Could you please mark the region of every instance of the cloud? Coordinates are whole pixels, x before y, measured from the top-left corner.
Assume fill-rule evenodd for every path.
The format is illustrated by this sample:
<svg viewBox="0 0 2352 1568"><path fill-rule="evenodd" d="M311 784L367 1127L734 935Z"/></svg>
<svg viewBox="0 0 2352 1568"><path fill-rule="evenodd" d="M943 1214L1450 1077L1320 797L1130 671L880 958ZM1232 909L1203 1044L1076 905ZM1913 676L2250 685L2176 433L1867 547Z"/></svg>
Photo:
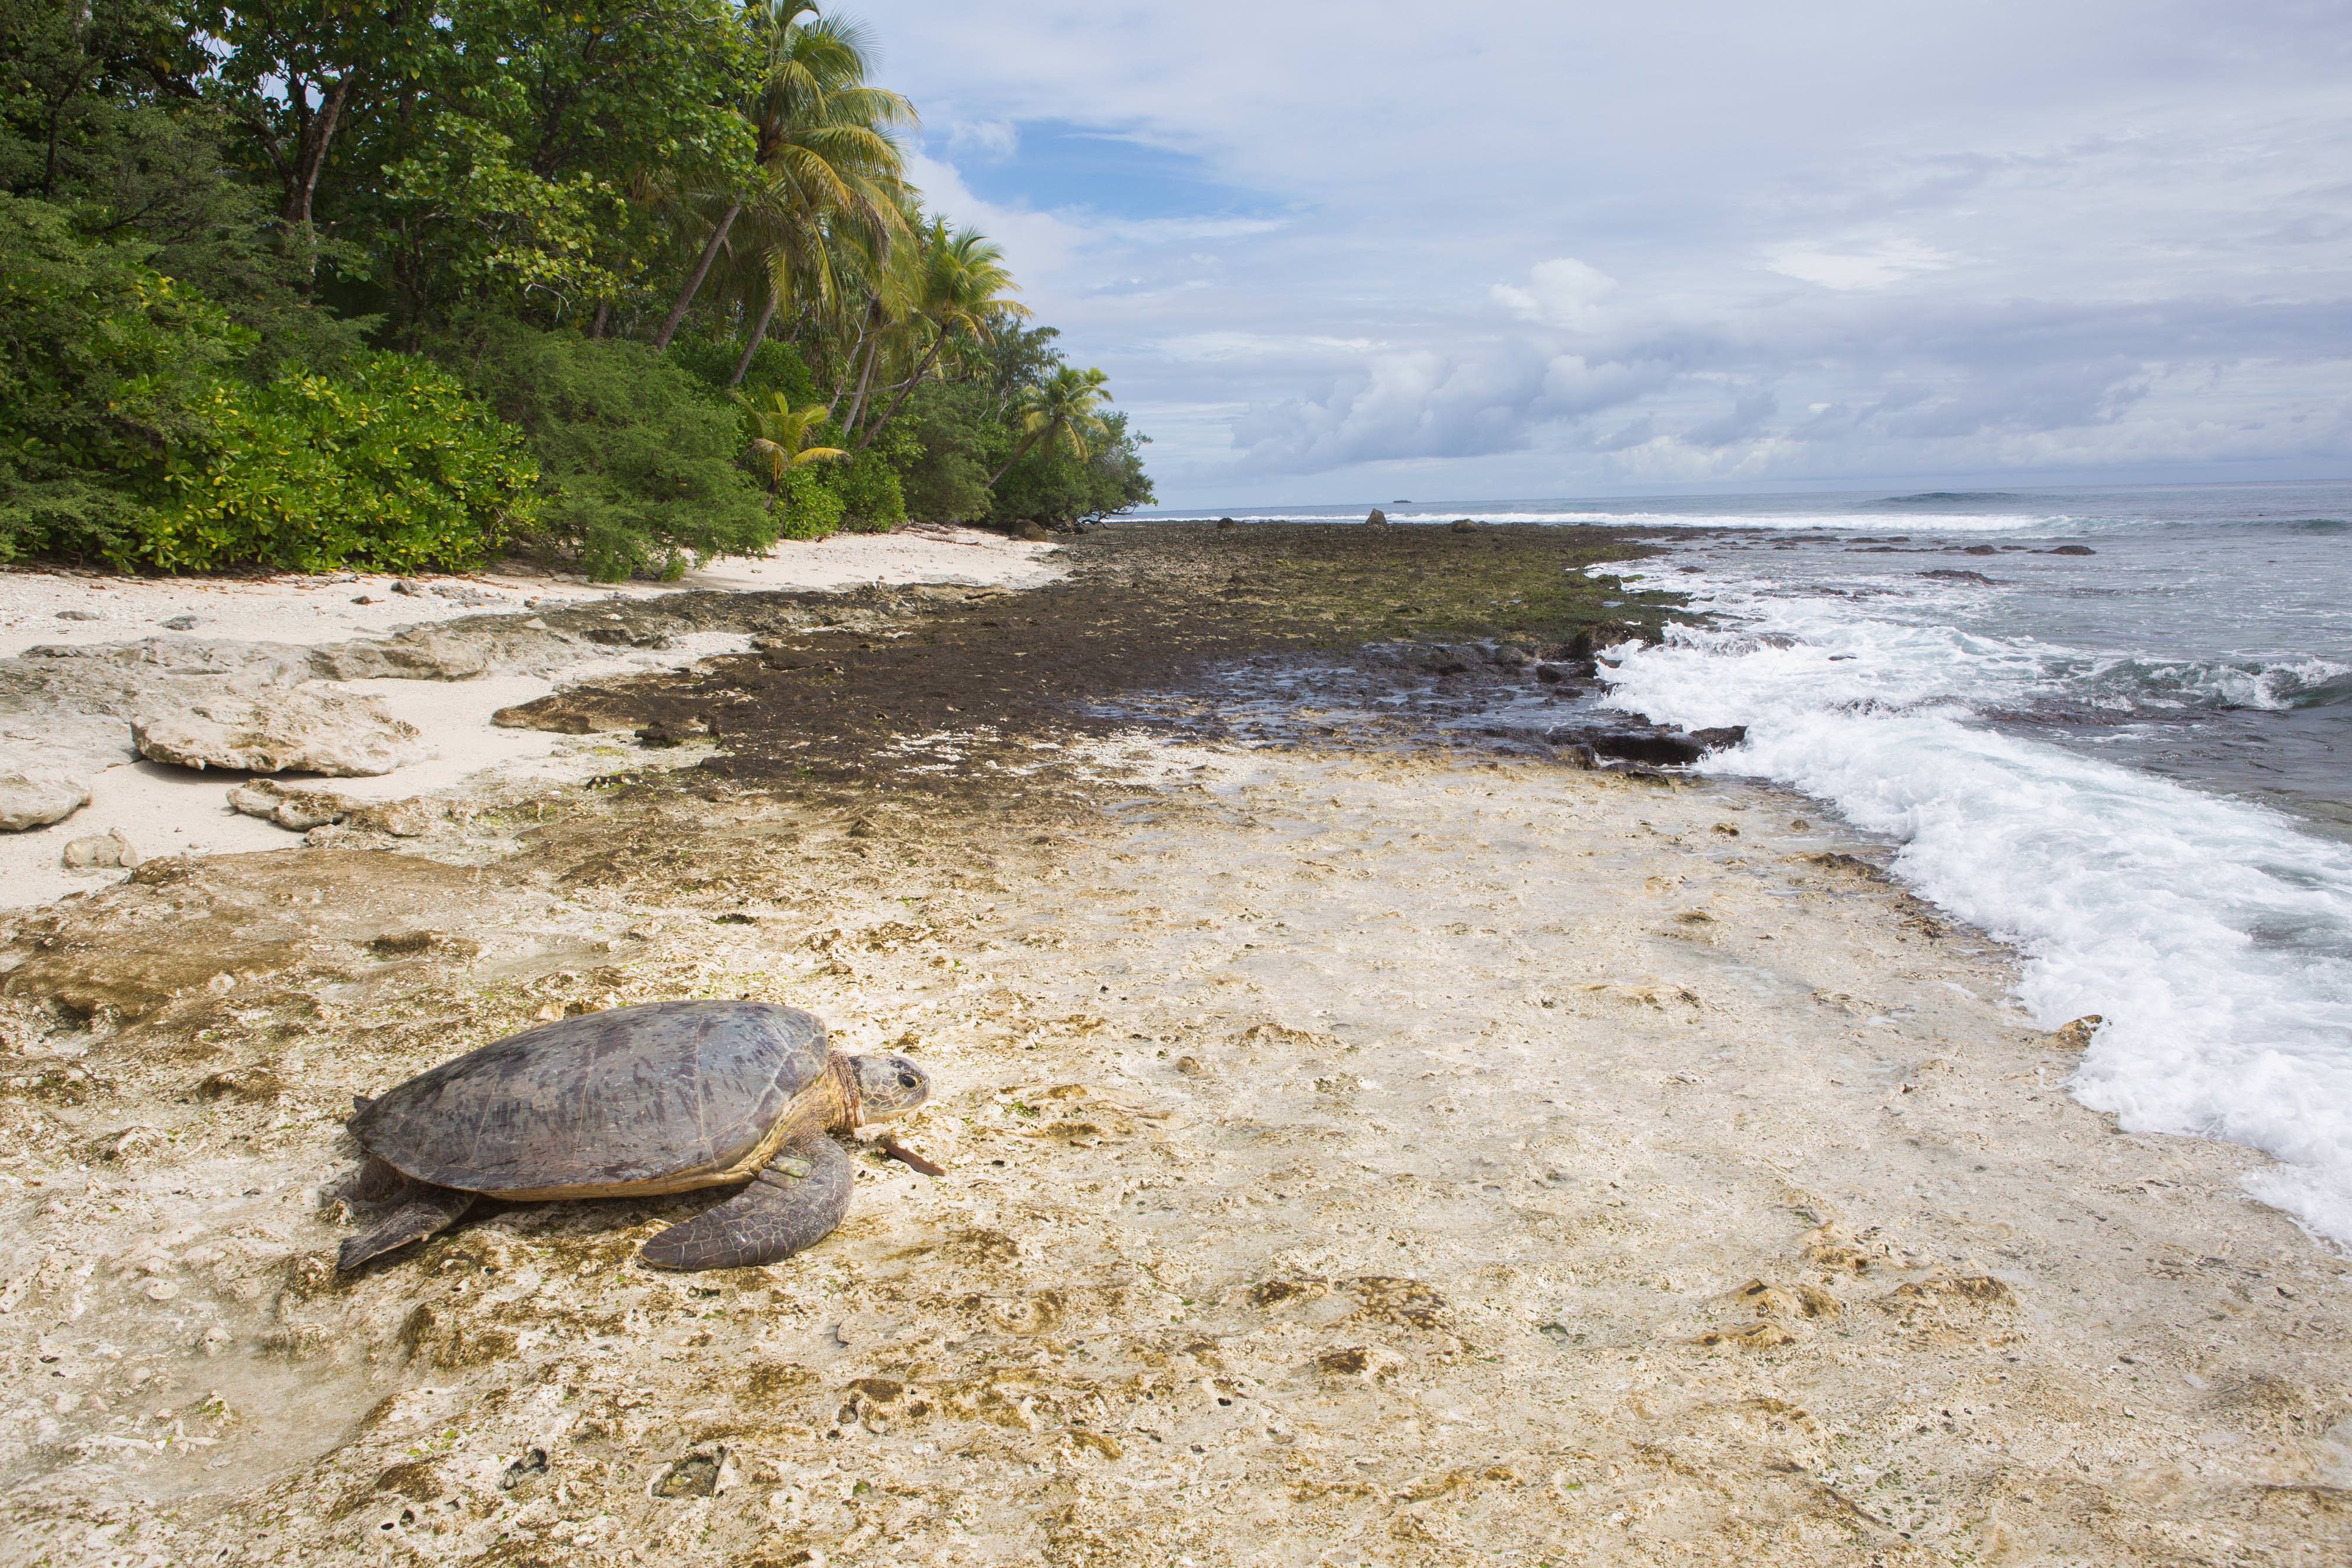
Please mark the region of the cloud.
<svg viewBox="0 0 2352 1568"><path fill-rule="evenodd" d="M1602 301L1618 287L1616 280L1597 268L1571 256L1539 262L1531 268L1526 287L1496 283L1490 291L1495 301L1519 317L1549 326L1574 330L1589 330L1603 323Z"/></svg>
<svg viewBox="0 0 2352 1568"><path fill-rule="evenodd" d="M1318 400L1292 399L1253 411L1235 422L1234 437L1246 466L1266 472L1307 473L1355 464L1413 458L1476 456L1525 445L1529 422L1526 412L1541 389L1545 365L1534 356L1497 356L1463 361L1426 352L1380 356Z"/></svg>
<svg viewBox="0 0 2352 1568"><path fill-rule="evenodd" d="M1767 265L1772 271L1825 287L1843 290L1878 289L1955 265L1955 256L1911 239L1889 239L1827 246L1794 243L1777 246L1767 251Z"/></svg>
<svg viewBox="0 0 2352 1568"><path fill-rule="evenodd" d="M2150 475L2315 476L2352 467L2352 242L2341 171L2352 165L2352 34L2323 6L2248 7L2218 0L1996 0L1945 9L1778 9L1706 0L1674 12L1486 0L1432 29L1398 0L1360 0L1357 26L1335 31L1313 7L1034 0L1017 17L945 0L900 0L887 26L888 73L939 128L918 173L937 205L1004 242L1027 293L1074 358L1108 371L1171 503L1308 500L1391 493L1385 468L1414 464L1414 494L1531 496L1765 476L2064 475L2143 463ZM1114 152L1115 204L1068 176L1097 138Z"/></svg>
<svg viewBox="0 0 2352 1568"><path fill-rule="evenodd" d="M1008 119L955 120L947 125L947 145L950 153L1000 162L1013 158L1019 148L1020 138L1017 125Z"/></svg>

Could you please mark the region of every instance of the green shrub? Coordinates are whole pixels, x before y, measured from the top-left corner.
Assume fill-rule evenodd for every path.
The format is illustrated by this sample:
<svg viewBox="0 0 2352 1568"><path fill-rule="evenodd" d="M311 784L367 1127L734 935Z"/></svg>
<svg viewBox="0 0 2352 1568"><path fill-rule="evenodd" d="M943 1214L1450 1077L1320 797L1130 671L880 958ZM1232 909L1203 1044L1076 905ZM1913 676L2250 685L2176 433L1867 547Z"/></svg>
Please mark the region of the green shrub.
<svg viewBox="0 0 2352 1568"><path fill-rule="evenodd" d="M692 560L764 550L777 536L761 491L739 464L745 444L740 413L682 368L637 343L540 331L511 322L486 323L445 351L465 362L467 378L501 416L524 430L546 483L546 500L528 538L607 581L646 571L674 577Z"/></svg>
<svg viewBox="0 0 2352 1568"><path fill-rule="evenodd" d="M811 373L801 355L790 343L770 339L761 343L740 384L730 385L730 381L741 352L740 340L715 340L682 336L672 342L667 355L708 389L722 397L735 392L763 404L779 392L795 408L821 400Z"/></svg>
<svg viewBox="0 0 2352 1568"><path fill-rule="evenodd" d="M0 196L0 560L44 551L91 555L118 561L138 558L140 538L172 467L199 462L213 443L222 399L249 341L215 305L151 268L144 245L92 243L76 235L67 214L48 203Z"/></svg>
<svg viewBox="0 0 2352 1568"><path fill-rule="evenodd" d="M99 558L119 568L194 571L252 564L311 571L352 565L401 570L478 565L511 528L529 522L536 475L514 433L466 396L457 381L422 361L392 353L365 357L344 380L293 371L257 388L233 373L254 340L214 303L146 265L147 246L85 241L50 204L0 196L0 559L40 552Z"/></svg>
<svg viewBox="0 0 2352 1568"><path fill-rule="evenodd" d="M1071 455L1059 443L1038 441L1011 466L993 488L990 520L1004 526L1025 519L1065 521L1090 515L1114 513L1153 501L1153 488L1142 466L1139 446L1149 440L1129 431L1125 413L1110 413L1104 418L1105 428L1084 459Z"/></svg>
<svg viewBox="0 0 2352 1568"><path fill-rule="evenodd" d="M222 392L214 449L201 467L175 465L165 482L170 494L141 544L138 564L171 570L199 570L250 563L305 571L353 568L394 571L476 569L535 517L539 475L519 432L499 421L450 375L413 356L382 353L364 358L346 381L294 371L253 391Z"/></svg>
<svg viewBox="0 0 2352 1568"><path fill-rule="evenodd" d="M905 523L908 516L898 475L892 464L891 455L877 449L883 444L877 441L877 446L842 461L822 465L824 476L842 499L841 527L853 532L883 532Z"/></svg>
<svg viewBox="0 0 2352 1568"><path fill-rule="evenodd" d="M1009 450L1011 437L994 413L986 389L969 382L929 382L915 389L901 422L908 427L911 449L900 468L904 507L908 515L930 522L959 522L986 517L990 507L991 445Z"/></svg>
<svg viewBox="0 0 2352 1568"><path fill-rule="evenodd" d="M845 507L841 494L821 471L823 464L787 470L778 489L776 519L779 538L803 540L823 538L838 530Z"/></svg>

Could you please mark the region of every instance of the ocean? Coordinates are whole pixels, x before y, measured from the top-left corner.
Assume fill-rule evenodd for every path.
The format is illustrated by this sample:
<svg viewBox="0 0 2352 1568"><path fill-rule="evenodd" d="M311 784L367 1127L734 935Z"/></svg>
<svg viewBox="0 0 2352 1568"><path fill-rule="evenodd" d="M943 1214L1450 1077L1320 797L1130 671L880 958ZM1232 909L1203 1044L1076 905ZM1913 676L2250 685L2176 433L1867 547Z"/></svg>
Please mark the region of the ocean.
<svg viewBox="0 0 2352 1568"><path fill-rule="evenodd" d="M1391 521L1590 523L1641 528L1663 548L1627 578L1685 595L1713 621L1654 647L1619 646L1602 661L1610 706L1689 728L1744 725L1748 740L1700 765L1708 773L1769 780L1801 790L1895 847L1894 871L1921 896L2014 945L2025 957L2018 1003L2045 1028L2094 1013L2105 1019L2071 1083L2074 1093L2130 1130L2228 1137L2280 1160L2252 1181L2252 1192L2338 1244L2352 1244L2352 483L1391 505ZM1360 519L1361 506L1161 515Z"/></svg>

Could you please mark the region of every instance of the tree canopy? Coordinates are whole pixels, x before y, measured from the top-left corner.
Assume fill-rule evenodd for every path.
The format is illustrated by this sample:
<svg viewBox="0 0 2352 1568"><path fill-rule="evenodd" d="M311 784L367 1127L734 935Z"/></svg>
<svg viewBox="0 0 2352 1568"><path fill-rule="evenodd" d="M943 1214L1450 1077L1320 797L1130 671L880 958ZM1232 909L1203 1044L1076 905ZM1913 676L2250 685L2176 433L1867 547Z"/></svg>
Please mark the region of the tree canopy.
<svg viewBox="0 0 2352 1568"><path fill-rule="evenodd" d="M1103 412L1103 377L1063 362L1051 328L1034 328L998 246L927 205L906 174L916 106L875 79L876 42L864 26L801 0L418 0L193 5L169 0L0 0L0 559L51 553L154 570L251 564L461 565L525 548L611 576L904 518L1059 522L1149 501L1139 434Z"/></svg>

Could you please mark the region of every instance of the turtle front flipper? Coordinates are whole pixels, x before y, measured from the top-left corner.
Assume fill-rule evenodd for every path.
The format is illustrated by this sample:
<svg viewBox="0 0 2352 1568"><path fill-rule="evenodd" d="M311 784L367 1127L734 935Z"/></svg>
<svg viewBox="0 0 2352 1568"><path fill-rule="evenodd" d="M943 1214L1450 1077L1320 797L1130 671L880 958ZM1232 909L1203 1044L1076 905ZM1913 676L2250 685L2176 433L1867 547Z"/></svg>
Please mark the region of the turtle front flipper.
<svg viewBox="0 0 2352 1568"><path fill-rule="evenodd" d="M786 1258L820 1241L837 1226L850 1203L855 1174L851 1161L829 1135L814 1133L792 1141L739 1192L688 1221L665 1230L642 1246L639 1257L651 1267L685 1271L762 1265Z"/></svg>
<svg viewBox="0 0 2352 1568"><path fill-rule="evenodd" d="M348 1271L380 1255L436 1233L455 1224L475 1202L475 1193L415 1183L406 1200L400 1207L343 1242L338 1260L339 1270Z"/></svg>

